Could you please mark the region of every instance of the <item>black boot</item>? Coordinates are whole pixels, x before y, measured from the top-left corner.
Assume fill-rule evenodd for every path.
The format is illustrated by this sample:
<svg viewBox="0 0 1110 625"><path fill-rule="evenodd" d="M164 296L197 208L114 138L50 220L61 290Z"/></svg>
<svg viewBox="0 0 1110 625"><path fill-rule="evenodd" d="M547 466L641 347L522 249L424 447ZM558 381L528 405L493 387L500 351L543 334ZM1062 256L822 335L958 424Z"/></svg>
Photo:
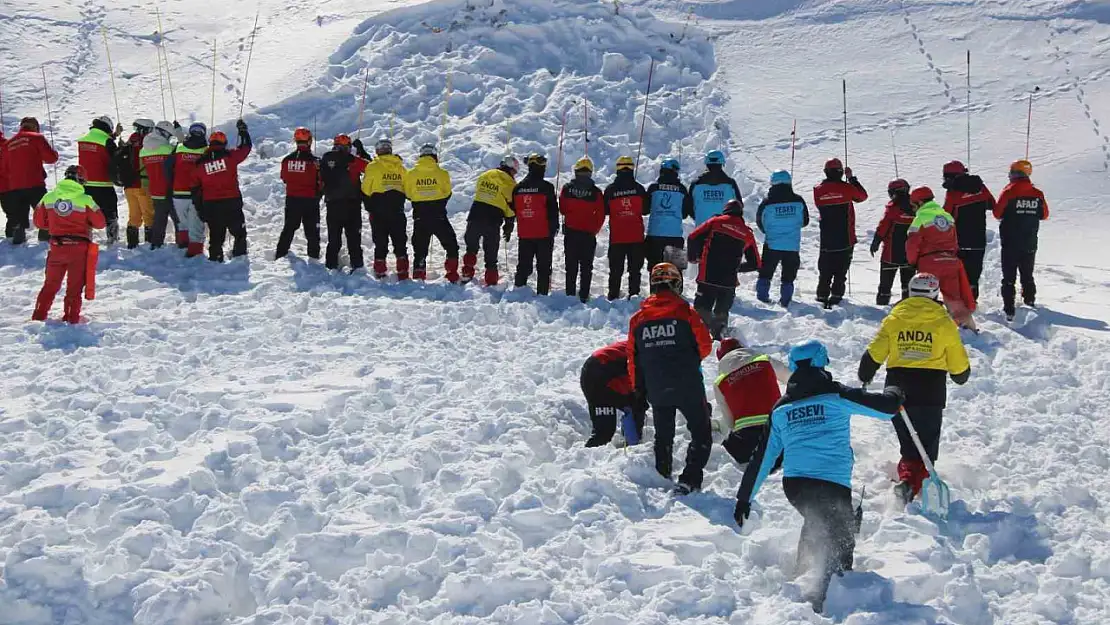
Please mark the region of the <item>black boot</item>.
<svg viewBox="0 0 1110 625"><path fill-rule="evenodd" d="M128 226L126 229L127 249L135 249L139 244L139 231L138 227L132 226Z"/></svg>
<svg viewBox="0 0 1110 625"><path fill-rule="evenodd" d="M231 258L247 255L247 240L245 236L234 239Z"/></svg>
<svg viewBox="0 0 1110 625"><path fill-rule="evenodd" d="M154 239L153 227L145 227L144 230L144 243L152 243Z"/></svg>
<svg viewBox="0 0 1110 625"><path fill-rule="evenodd" d="M890 304L891 297L892 297L890 293L879 293L876 297L876 304L880 306L886 306Z"/></svg>
<svg viewBox="0 0 1110 625"><path fill-rule="evenodd" d="M106 231L107 239L109 244L116 244L119 240L119 228L118 223L114 221L109 221L106 226Z"/></svg>
<svg viewBox="0 0 1110 625"><path fill-rule="evenodd" d="M21 245L26 243L26 232L24 228L16 226L12 228L12 234L11 236L13 245Z"/></svg>

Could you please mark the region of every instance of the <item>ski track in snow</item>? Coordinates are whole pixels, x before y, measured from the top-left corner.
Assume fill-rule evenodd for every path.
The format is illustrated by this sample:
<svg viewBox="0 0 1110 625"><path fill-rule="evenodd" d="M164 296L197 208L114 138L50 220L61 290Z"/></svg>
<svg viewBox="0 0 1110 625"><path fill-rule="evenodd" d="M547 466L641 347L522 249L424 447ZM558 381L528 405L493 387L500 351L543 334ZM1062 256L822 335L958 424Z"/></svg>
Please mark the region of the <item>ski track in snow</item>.
<svg viewBox="0 0 1110 625"><path fill-rule="evenodd" d="M969 384L951 390L939 468L958 500L947 523L895 508L888 491L897 445L890 425L864 419L855 425L856 483L868 489L855 571L834 583L824 616L814 614L791 582L799 521L773 477L760 495L757 514L739 535L730 517L741 472L719 448L709 463L705 492L674 502L653 469L650 448L585 450L589 421L577 381L586 354L625 332L636 302L604 301L606 233L601 234L590 303L563 296L562 247L557 243L553 297L534 298L530 289L454 287L438 278L443 252L434 244L428 284L398 284L330 272L300 255L300 237L289 260L269 259L281 225L282 186L275 171L290 129L316 112L320 137L354 128L364 69L372 78L362 137L393 133L403 155L438 135L449 70L452 80L444 163L456 180L451 217L460 236L475 177L504 153L507 127L514 153L544 148L552 162L566 102L590 96L591 147L601 184L637 135L650 55L657 58L640 180L650 179L661 156L683 152L688 176L705 148L744 144L756 152L783 147L729 128L731 49L712 46L730 19L776 20L793 11L814 11L829 29L854 16L823 2L770 2L746 19L747 2L701 3L682 43L686 13L656 22L647 4L577 1L441 0L352 22L351 38L322 58L328 69L291 98L251 87L249 100L264 103L249 119L262 149L242 167L252 253L223 265L181 258L178 250L103 250L97 300L86 304L86 326L24 322L41 281L45 249L0 247L0 346L0 600L0 623L584 623L820 623L1095 624L1110 619L1110 532L1104 511L1110 442L1103 409L1110 399L1106 322L1073 314L1047 298L1008 327L1001 317L999 251L994 240L986 261L981 335L967 338L974 372ZM873 261L857 262L854 302L828 313L812 304L817 228L805 231L798 300L789 313L753 302L753 278L744 276L731 322L750 340L782 358L792 344L812 337L827 341L838 377L847 383L884 312L870 305L876 274ZM1105 307L1105 266L1056 266L1047 248L1038 275L1047 285L1068 284ZM1100 75L1068 64L1068 88L1095 102ZM109 104L63 101L58 128L82 128L87 107ZM579 107L568 123L564 172L583 150ZM41 21L50 28L83 30L98 45L97 9L86 9L81 22ZM933 101L896 124L911 130L946 112ZM840 139L839 126L810 121L809 147ZM753 212L765 173L738 167ZM246 50L235 49L223 79L233 95ZM255 53L263 85L284 67ZM168 48L204 66L204 46ZM872 199L861 213L862 236L882 203ZM74 78L87 75L90 57L77 53ZM852 135L891 124L871 119Z"/></svg>

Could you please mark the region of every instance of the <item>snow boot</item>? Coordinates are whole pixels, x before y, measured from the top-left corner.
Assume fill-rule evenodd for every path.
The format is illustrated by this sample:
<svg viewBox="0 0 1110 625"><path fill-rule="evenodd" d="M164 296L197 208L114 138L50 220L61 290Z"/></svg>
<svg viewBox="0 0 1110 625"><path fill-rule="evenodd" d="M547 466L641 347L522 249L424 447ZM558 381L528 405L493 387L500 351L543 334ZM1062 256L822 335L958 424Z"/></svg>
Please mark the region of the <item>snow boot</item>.
<svg viewBox="0 0 1110 625"><path fill-rule="evenodd" d="M132 226L127 226L126 231L127 249L135 249L139 244L139 231L138 227Z"/></svg>
<svg viewBox="0 0 1110 625"><path fill-rule="evenodd" d="M757 299L761 302L768 304L772 302L769 294L771 285L771 279L760 278L757 280L756 287Z"/></svg>
<svg viewBox="0 0 1110 625"><path fill-rule="evenodd" d="M107 242L113 245L119 243L119 226L117 222L113 221L109 221L106 227Z"/></svg>
<svg viewBox="0 0 1110 625"><path fill-rule="evenodd" d="M13 227L11 241L13 245L22 245L26 243L26 232L24 228L16 226L18 227Z"/></svg>
<svg viewBox="0 0 1110 625"><path fill-rule="evenodd" d="M248 250L247 247L247 240L245 236L234 239L231 255L232 258L247 255Z"/></svg>
<svg viewBox="0 0 1110 625"><path fill-rule="evenodd" d="M198 256L203 255L203 243L193 242L188 242L186 248L186 258L190 258Z"/></svg>
<svg viewBox="0 0 1110 625"><path fill-rule="evenodd" d="M144 230L144 240L143 238L144 243L153 243L154 236L152 227L145 227ZM160 244L163 242L159 242Z"/></svg>
<svg viewBox="0 0 1110 625"><path fill-rule="evenodd" d="M484 278L485 286L491 287L496 286L499 282L499 273L497 269L488 269L485 271Z"/></svg>
<svg viewBox="0 0 1110 625"><path fill-rule="evenodd" d="M176 244L179 249L187 249L189 244L188 231L177 231L176 234Z"/></svg>
<svg viewBox="0 0 1110 625"><path fill-rule="evenodd" d="M903 505L907 505L913 501L914 495L911 485L905 481L900 481L894 486L893 491L895 495Z"/></svg>
<svg viewBox="0 0 1110 625"><path fill-rule="evenodd" d="M399 281L407 281L410 277L410 263L408 257L396 257L396 265L397 277Z"/></svg>
<svg viewBox="0 0 1110 625"><path fill-rule="evenodd" d="M686 496L690 494L701 490L700 486L692 484L680 479L679 481L673 490L673 494L679 497Z"/></svg>
<svg viewBox="0 0 1110 625"><path fill-rule="evenodd" d="M1036 308L1036 303L1035 292L1031 292L1023 289L1022 294L1023 303L1028 307L1032 308Z"/></svg>
<svg viewBox="0 0 1110 625"><path fill-rule="evenodd" d="M375 278L382 280L387 277L387 264L385 259L375 259L373 266L374 274Z"/></svg>
<svg viewBox="0 0 1110 625"><path fill-rule="evenodd" d="M792 300L795 290L795 285L792 283L783 283L780 287L780 305L785 308L788 308Z"/></svg>
<svg viewBox="0 0 1110 625"><path fill-rule="evenodd" d="M475 277L475 268L477 261L477 254L464 254L463 259L463 265L461 273L461 281L464 283L468 283Z"/></svg>
<svg viewBox="0 0 1110 625"><path fill-rule="evenodd" d="M892 297L892 293L878 293L876 297L876 305L881 306L885 306L889 305Z"/></svg>
<svg viewBox="0 0 1110 625"><path fill-rule="evenodd" d="M611 302L620 299L620 291L609 291L606 296L607 300Z"/></svg>
<svg viewBox="0 0 1110 625"><path fill-rule="evenodd" d="M448 258L445 262L445 269L446 273L445 276L449 283L456 284L460 281L459 268L459 260L456 258Z"/></svg>

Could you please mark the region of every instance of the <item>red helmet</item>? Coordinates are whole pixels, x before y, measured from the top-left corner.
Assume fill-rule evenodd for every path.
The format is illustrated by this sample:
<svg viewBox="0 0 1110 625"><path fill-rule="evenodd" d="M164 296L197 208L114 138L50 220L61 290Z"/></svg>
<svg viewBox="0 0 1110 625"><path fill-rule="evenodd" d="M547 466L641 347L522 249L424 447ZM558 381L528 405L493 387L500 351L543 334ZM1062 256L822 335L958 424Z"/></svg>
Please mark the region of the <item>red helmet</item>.
<svg viewBox="0 0 1110 625"><path fill-rule="evenodd" d="M228 142L227 135L222 131L216 131L212 132L209 138L209 145L222 145L226 146Z"/></svg>
<svg viewBox="0 0 1110 625"><path fill-rule="evenodd" d="M891 181L888 185L888 193L893 193L897 191L909 191L911 187L907 181L899 178Z"/></svg>
<svg viewBox="0 0 1110 625"><path fill-rule="evenodd" d="M911 194L911 204L923 204L936 198L930 187L924 186L923 187L919 187L913 190Z"/></svg>
<svg viewBox="0 0 1110 625"><path fill-rule="evenodd" d="M834 158L827 161L824 166L824 170L843 170L844 168L843 164L840 159Z"/></svg>
<svg viewBox="0 0 1110 625"><path fill-rule="evenodd" d="M312 134L310 130L304 127L300 127L295 130L293 137L295 142L300 143L304 142L306 143L312 141Z"/></svg>
<svg viewBox="0 0 1110 625"><path fill-rule="evenodd" d="M964 174L968 171L965 165L961 162L957 160L954 160L947 163L943 166L943 176L955 176Z"/></svg>
<svg viewBox="0 0 1110 625"><path fill-rule="evenodd" d="M352 140L348 135L344 134L339 134L334 137L333 141L333 145L337 147L341 146L348 147L352 145Z"/></svg>

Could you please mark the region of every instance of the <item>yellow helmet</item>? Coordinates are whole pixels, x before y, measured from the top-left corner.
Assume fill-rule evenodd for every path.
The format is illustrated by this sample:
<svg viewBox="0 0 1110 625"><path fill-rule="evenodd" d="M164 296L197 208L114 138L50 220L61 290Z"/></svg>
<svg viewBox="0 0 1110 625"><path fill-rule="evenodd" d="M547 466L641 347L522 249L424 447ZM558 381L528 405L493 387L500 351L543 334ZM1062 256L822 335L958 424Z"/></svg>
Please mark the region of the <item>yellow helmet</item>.
<svg viewBox="0 0 1110 625"><path fill-rule="evenodd" d="M635 162L633 158L629 156L622 156L617 159L615 167L617 171L635 169Z"/></svg>
<svg viewBox="0 0 1110 625"><path fill-rule="evenodd" d="M594 165L592 161L589 157L583 157L576 162L574 166L574 172L583 171L588 171L592 173L594 170Z"/></svg>

